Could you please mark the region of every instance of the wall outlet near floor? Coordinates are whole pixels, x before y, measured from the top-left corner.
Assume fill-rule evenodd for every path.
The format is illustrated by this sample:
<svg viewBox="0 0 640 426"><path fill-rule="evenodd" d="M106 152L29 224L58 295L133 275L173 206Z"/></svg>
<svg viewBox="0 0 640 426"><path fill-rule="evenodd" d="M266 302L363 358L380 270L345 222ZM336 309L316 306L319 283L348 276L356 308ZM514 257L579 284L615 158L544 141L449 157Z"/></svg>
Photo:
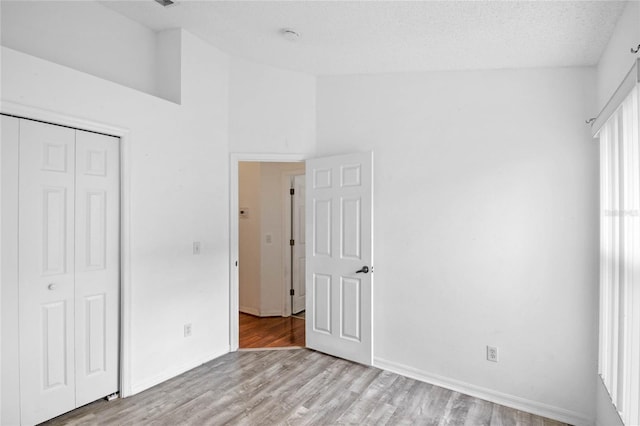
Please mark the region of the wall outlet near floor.
<svg viewBox="0 0 640 426"><path fill-rule="evenodd" d="M493 362L498 362L498 347L488 346L486 347L487 359L487 360Z"/></svg>
<svg viewBox="0 0 640 426"><path fill-rule="evenodd" d="M190 337L192 334L192 324L190 323L184 325L184 337Z"/></svg>

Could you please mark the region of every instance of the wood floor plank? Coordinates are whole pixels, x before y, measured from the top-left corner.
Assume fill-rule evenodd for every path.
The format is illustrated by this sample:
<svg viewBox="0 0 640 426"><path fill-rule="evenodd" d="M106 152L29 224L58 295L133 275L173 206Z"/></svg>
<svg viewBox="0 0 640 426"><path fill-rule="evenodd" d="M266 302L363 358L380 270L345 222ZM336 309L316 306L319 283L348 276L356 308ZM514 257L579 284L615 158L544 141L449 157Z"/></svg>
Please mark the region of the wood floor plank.
<svg viewBox="0 0 640 426"><path fill-rule="evenodd" d="M239 348L262 348L285 347L305 347L305 320L297 317L259 317L243 313L239 313Z"/></svg>
<svg viewBox="0 0 640 426"><path fill-rule="evenodd" d="M472 404L466 416L464 426L487 426L491 424L491 419L493 407L493 404L487 401L475 398L473 398Z"/></svg>
<svg viewBox="0 0 640 426"><path fill-rule="evenodd" d="M367 415L362 424L369 425L385 425L390 424L389 421L395 412L396 409L397 408L387 403L380 403L375 406L372 412Z"/></svg>
<svg viewBox="0 0 640 426"><path fill-rule="evenodd" d="M364 389L359 397L337 420L338 424L362 424L369 414L375 410L376 406L381 405L380 402L397 377L394 373L379 371L368 387Z"/></svg>
<svg viewBox="0 0 640 426"><path fill-rule="evenodd" d="M491 425L494 426L512 426L517 424L517 410L507 407L500 405L494 404L492 410Z"/></svg>
<svg viewBox="0 0 640 426"><path fill-rule="evenodd" d="M457 392L453 392L452 396L449 400L443 417L438 424L442 426L454 426L459 425L460 419L465 419L473 403L474 398Z"/></svg>
<svg viewBox="0 0 640 426"><path fill-rule="evenodd" d="M427 425L540 425L559 426L561 423L495 404L385 371L351 362L306 349L237 352L230 353L132 397L110 401L97 401L45 423L49 425L106 425L131 426L150 425L156 426L281 425Z"/></svg>

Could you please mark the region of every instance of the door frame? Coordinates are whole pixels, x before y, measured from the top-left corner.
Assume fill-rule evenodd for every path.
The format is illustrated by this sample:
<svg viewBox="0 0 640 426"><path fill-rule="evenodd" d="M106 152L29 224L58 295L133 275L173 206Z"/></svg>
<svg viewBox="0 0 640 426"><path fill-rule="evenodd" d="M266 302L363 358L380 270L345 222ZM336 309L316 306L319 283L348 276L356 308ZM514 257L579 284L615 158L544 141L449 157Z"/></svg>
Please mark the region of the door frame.
<svg viewBox="0 0 640 426"><path fill-rule="evenodd" d="M237 263L239 259L239 219L238 215L239 205L238 194L239 196L239 176L238 172L239 162L303 162L310 156L303 154L280 154L258 153L230 153L229 182L229 348L230 352L238 351L239 345L239 320L238 316L239 308L239 269Z"/></svg>
<svg viewBox="0 0 640 426"><path fill-rule="evenodd" d="M120 306L119 318L120 322L119 333L119 391L120 397L126 397L132 395L131 376L131 244L130 212L131 142L131 138L129 129L95 121L80 118L22 104L2 100L0 104L0 113L21 118L33 120L114 136L120 138L120 263Z"/></svg>

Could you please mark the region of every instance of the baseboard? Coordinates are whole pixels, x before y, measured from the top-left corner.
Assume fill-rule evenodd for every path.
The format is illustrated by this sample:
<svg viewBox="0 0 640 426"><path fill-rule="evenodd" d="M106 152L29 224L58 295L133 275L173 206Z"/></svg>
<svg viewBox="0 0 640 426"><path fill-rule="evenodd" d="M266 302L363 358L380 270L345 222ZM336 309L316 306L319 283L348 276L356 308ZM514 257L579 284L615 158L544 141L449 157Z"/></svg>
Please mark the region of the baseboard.
<svg viewBox="0 0 640 426"><path fill-rule="evenodd" d="M261 317L276 317L274 316L281 317L282 315L282 311L280 310L271 310L267 311L261 311L260 314Z"/></svg>
<svg viewBox="0 0 640 426"><path fill-rule="evenodd" d="M407 377L435 385L471 396L516 409L577 426L593 426L593 420L583 414L558 407L522 398L464 382L430 373L408 366L376 357L374 360L374 366Z"/></svg>
<svg viewBox="0 0 640 426"><path fill-rule="evenodd" d="M239 309L240 312L256 316L260 316L260 312L258 309L250 307L240 306Z"/></svg>
<svg viewBox="0 0 640 426"><path fill-rule="evenodd" d="M282 316L282 311L280 310L275 310L261 311L255 308L250 307L240 306L239 309L240 312L260 317L267 317Z"/></svg>
<svg viewBox="0 0 640 426"><path fill-rule="evenodd" d="M213 353L203 357L177 366L173 366L154 376L137 383L132 384L131 389L132 393L127 396L131 396L148 389L175 377L201 365L228 353L228 349L226 352L218 353Z"/></svg>

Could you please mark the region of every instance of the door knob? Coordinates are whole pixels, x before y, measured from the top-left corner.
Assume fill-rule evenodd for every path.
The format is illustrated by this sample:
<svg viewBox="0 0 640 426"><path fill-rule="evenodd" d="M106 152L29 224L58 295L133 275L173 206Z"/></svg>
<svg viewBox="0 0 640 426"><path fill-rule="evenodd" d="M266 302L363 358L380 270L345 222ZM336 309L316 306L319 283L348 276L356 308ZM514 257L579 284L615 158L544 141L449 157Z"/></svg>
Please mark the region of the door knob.
<svg viewBox="0 0 640 426"><path fill-rule="evenodd" d="M54 283L51 283L46 287L50 290L55 290L57 287L58 286Z"/></svg>
<svg viewBox="0 0 640 426"><path fill-rule="evenodd" d="M365 273L365 274L369 272L369 268L368 266L364 266L359 270L355 272L358 273Z"/></svg>

